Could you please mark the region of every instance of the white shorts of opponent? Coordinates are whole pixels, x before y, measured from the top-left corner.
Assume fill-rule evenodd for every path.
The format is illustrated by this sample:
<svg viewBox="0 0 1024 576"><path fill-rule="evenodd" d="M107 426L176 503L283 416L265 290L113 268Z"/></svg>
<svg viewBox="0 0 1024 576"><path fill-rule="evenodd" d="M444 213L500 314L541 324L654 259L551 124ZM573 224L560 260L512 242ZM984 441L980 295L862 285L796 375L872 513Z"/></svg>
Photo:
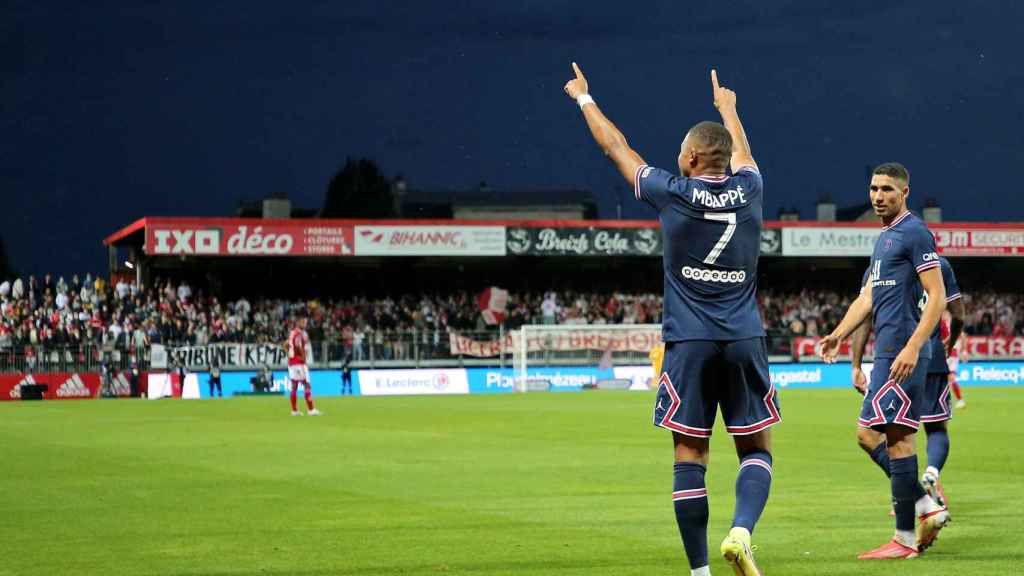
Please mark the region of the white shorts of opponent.
<svg viewBox="0 0 1024 576"><path fill-rule="evenodd" d="M292 381L298 381L309 382L309 374L308 365L303 364L288 365L289 379Z"/></svg>
<svg viewBox="0 0 1024 576"><path fill-rule="evenodd" d="M955 374L958 372L959 360L958 356L951 356L946 358L947 365L949 370Z"/></svg>

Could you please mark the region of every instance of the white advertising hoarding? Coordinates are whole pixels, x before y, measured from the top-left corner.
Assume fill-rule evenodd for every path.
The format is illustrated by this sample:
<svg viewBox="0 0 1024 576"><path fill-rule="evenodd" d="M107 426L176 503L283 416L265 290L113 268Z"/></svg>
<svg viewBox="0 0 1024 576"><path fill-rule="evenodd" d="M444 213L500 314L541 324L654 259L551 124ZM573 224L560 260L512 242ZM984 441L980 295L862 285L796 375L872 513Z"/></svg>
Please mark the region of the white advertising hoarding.
<svg viewBox="0 0 1024 576"><path fill-rule="evenodd" d="M452 226L430 225L361 225L355 227L355 253L360 256L506 256L505 226Z"/></svg>
<svg viewBox="0 0 1024 576"><path fill-rule="evenodd" d="M365 395L377 396L406 395L469 394L469 387L466 369L449 369L423 370L409 369L407 370L360 370L359 375L360 394Z"/></svg>

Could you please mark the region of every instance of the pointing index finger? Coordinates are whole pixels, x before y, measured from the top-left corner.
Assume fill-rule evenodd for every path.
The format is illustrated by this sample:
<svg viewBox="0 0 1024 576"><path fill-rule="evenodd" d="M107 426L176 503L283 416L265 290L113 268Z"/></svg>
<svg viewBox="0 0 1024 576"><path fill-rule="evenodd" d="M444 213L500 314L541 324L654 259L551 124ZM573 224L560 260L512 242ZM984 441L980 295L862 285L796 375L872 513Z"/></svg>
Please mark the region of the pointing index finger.
<svg viewBox="0 0 1024 576"><path fill-rule="evenodd" d="M717 92L720 88L716 70L712 68L711 73L711 80L713 85L713 89Z"/></svg>
<svg viewBox="0 0 1024 576"><path fill-rule="evenodd" d="M582 72L575 61L574 63L573 61L572 66L576 75L577 79L583 79L583 75Z"/></svg>

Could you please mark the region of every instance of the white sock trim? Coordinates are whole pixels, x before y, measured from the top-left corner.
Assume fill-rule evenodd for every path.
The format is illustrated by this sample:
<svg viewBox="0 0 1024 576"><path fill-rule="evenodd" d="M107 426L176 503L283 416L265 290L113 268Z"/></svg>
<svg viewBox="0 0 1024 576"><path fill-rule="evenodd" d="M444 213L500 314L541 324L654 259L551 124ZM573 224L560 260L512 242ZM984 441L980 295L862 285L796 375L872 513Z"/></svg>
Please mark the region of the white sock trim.
<svg viewBox="0 0 1024 576"><path fill-rule="evenodd" d="M928 494L918 499L915 503L915 514L918 516L931 512L937 505Z"/></svg>
<svg viewBox="0 0 1024 576"><path fill-rule="evenodd" d="M710 566L706 565L696 569L691 569L691 576L711 576Z"/></svg>
<svg viewBox="0 0 1024 576"><path fill-rule="evenodd" d="M925 471L926 474L930 474L932 475L937 479L938 479L940 475L940 471L936 468L932 466L928 466Z"/></svg>
<svg viewBox="0 0 1024 576"><path fill-rule="evenodd" d="M916 536L914 530L906 531L896 530L895 534L895 538L902 544L908 547L916 548Z"/></svg>

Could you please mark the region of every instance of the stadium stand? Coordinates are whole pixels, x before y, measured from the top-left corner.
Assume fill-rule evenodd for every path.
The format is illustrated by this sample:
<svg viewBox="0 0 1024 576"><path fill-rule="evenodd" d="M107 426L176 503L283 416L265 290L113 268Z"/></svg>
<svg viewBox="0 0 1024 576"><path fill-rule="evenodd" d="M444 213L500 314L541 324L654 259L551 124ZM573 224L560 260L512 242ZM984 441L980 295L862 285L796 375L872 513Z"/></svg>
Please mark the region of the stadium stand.
<svg viewBox="0 0 1024 576"><path fill-rule="evenodd" d="M213 343L280 343L286 338L290 318L301 314L310 317L309 333L323 360L350 359L357 362L373 359L394 361L452 358L447 342L450 330L485 340L496 338L499 330L514 330L524 324L648 324L661 322L662 303L660 294L608 291L511 292L502 326L485 323L476 294L465 289L433 294L405 294L375 298L352 296L321 300L241 298L223 300L185 282L156 279L152 288L140 289L133 281L119 280L113 284L88 274L72 277L70 282L47 275L39 282L35 277L4 282L0 287L0 371L7 372L46 368L88 368L105 359L126 368L131 362L145 363L151 343L172 346L200 346ZM761 289L759 299L772 353L787 354L791 338L816 336L830 332L854 295L823 288L792 291ZM1024 298L1021 294L984 291L964 295L968 311L964 332L974 336L1024 336Z"/></svg>

